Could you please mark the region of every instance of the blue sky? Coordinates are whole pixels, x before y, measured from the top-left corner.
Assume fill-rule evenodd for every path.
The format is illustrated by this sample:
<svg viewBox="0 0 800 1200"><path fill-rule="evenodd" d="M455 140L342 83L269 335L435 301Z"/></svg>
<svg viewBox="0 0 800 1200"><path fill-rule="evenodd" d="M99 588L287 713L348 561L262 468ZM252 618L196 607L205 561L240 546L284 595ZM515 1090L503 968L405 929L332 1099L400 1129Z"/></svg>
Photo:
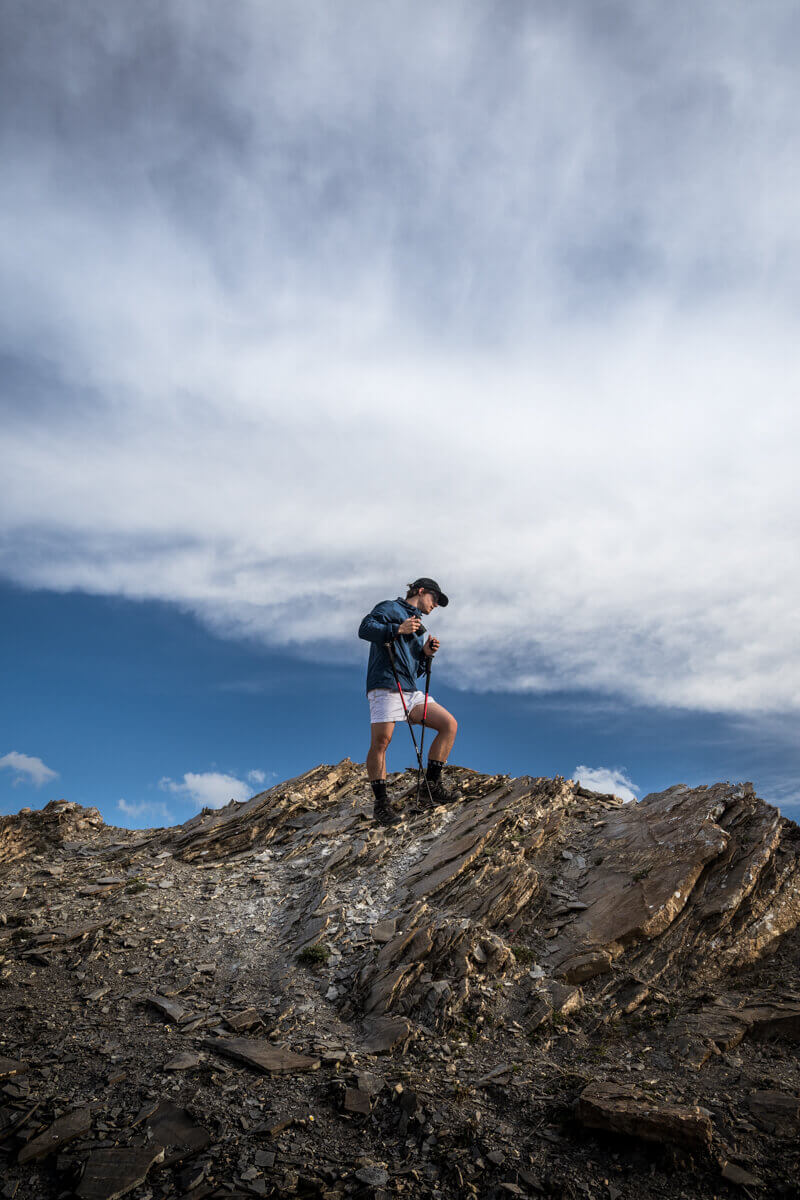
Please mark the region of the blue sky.
<svg viewBox="0 0 800 1200"><path fill-rule="evenodd" d="M367 742L367 708L363 689L367 647L354 636L360 614L353 614L353 636L339 664L268 650L261 642L218 638L193 616L165 603L27 590L0 586L0 622L14 634L9 641L0 719L8 747L31 761L0 761L0 812L12 812L62 796L99 807L107 821L133 827L182 821L202 807L239 799L321 762L363 758ZM452 686L437 662L433 693L459 716L460 730L453 761L489 772L565 775L639 796L680 781L695 784L721 779L754 779L762 795L780 804L787 814L800 816L800 795L791 782L800 776L800 752L785 728L674 709L643 708L589 693L556 693L533 697L523 693L463 691ZM414 761L407 730L399 727L389 753L389 770L403 769ZM427 619L446 637L446 612Z"/></svg>
<svg viewBox="0 0 800 1200"><path fill-rule="evenodd" d="M609 773L638 793L676 781L745 776L786 809L798 799L795 725L800 699L797 320L800 254L795 211L800 182L799 11L787 0L663 4L584 0L580 3L322 3L89 2L76 7L33 1L2 9L0 47L0 580L6 609L0 791L4 812L58 793L99 803L109 819L177 819L222 796L364 749L358 618L418 573L433 573L454 598L440 626L439 690L463 719L456 759L483 769L572 773L578 765Z"/></svg>

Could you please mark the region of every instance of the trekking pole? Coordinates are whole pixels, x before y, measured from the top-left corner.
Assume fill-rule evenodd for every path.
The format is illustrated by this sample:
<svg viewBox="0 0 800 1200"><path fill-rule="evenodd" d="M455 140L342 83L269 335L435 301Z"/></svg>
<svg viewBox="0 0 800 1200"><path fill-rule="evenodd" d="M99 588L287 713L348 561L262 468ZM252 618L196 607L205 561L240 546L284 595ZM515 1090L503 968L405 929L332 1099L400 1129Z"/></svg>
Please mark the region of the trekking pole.
<svg viewBox="0 0 800 1200"><path fill-rule="evenodd" d="M429 696L432 659L431 655L426 656L425 673L425 694L422 724L420 742L420 750L418 762L418 776L417 783L416 804L420 803L421 784L423 769L424 749L425 723L427 715L428 700ZM428 785L429 796L430 794L430 789Z"/></svg>
<svg viewBox="0 0 800 1200"><path fill-rule="evenodd" d="M414 733L404 695L398 674L396 666L394 654L391 642L388 642L384 644L388 652L393 673L400 696L403 709L414 747L418 763L418 771L422 772L422 756ZM425 781L431 806L435 806L429 783L425 775Z"/></svg>

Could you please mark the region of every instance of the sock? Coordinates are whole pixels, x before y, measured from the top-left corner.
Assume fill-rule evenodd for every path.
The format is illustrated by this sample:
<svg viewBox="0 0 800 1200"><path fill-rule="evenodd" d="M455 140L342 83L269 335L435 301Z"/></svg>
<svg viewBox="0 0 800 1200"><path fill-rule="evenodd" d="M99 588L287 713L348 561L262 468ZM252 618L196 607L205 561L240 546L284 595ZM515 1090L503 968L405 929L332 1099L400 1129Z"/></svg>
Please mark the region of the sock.
<svg viewBox="0 0 800 1200"><path fill-rule="evenodd" d="M387 787L385 779L370 781L376 803L387 802Z"/></svg>
<svg viewBox="0 0 800 1200"><path fill-rule="evenodd" d="M437 760L429 759L426 774L427 779L432 782L438 781L441 775L443 766L446 765L442 762Z"/></svg>

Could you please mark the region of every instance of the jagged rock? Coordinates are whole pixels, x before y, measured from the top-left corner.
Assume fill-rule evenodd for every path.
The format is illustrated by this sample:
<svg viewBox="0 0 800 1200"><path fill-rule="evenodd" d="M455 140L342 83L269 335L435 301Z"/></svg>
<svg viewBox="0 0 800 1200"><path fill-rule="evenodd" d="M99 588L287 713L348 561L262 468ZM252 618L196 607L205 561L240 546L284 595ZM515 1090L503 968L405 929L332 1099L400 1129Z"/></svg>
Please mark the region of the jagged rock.
<svg viewBox="0 0 800 1200"><path fill-rule="evenodd" d="M773 1090L759 1090L751 1093L748 1099L748 1104L753 1117L761 1127L769 1131L788 1136L796 1135L800 1129L800 1097Z"/></svg>
<svg viewBox="0 0 800 1200"><path fill-rule="evenodd" d="M28 1064L21 1061L0 1057L0 1080L27 1073L30 1069Z"/></svg>
<svg viewBox="0 0 800 1200"><path fill-rule="evenodd" d="M583 1005L584 1000L582 990L578 987L565 985L555 980L550 981L544 981L544 989L547 994L551 1008L564 1016L568 1016L578 1012Z"/></svg>
<svg viewBox="0 0 800 1200"><path fill-rule="evenodd" d="M385 1168L374 1165L362 1167L354 1173L356 1179L360 1182L374 1188L379 1188L384 1186L389 1180L389 1173Z"/></svg>
<svg viewBox="0 0 800 1200"><path fill-rule="evenodd" d="M481 926L475 926L467 919L455 920L444 916L431 922L426 919L427 907L420 904L413 909L406 927L381 948L374 967L363 972L362 981L369 986L364 1001L365 1014L381 1015L394 1011L409 1014L425 1015L434 1020L450 1020L465 1004L478 977L489 979L501 974L515 963L513 952L503 940ZM425 979L425 975L435 977L442 986Z"/></svg>
<svg viewBox="0 0 800 1200"><path fill-rule="evenodd" d="M570 955L560 964L559 974L568 984L581 984L599 975L605 974L611 970L612 956L607 950L595 950L577 954Z"/></svg>
<svg viewBox="0 0 800 1200"><path fill-rule="evenodd" d="M736 1015L746 1023L753 1038L762 1040L783 1039L792 1042L800 1042L800 1003L774 1003L744 1007Z"/></svg>
<svg viewBox="0 0 800 1200"><path fill-rule="evenodd" d="M210 1143L210 1133L208 1129L197 1122L187 1110L177 1106L169 1101L161 1101L145 1118L145 1125L151 1142L154 1147L164 1151L164 1166L170 1166L183 1161L202 1151Z"/></svg>
<svg viewBox="0 0 800 1200"><path fill-rule="evenodd" d="M371 1112L372 1106L371 1098L369 1092L360 1088L346 1088L343 1100L343 1107L345 1111L350 1113L368 1116Z"/></svg>
<svg viewBox="0 0 800 1200"><path fill-rule="evenodd" d="M649 985L639 980L624 980L608 994L610 1001L621 1015L628 1015L636 1010L651 994L652 989Z"/></svg>
<svg viewBox="0 0 800 1200"><path fill-rule="evenodd" d="M206 1170L205 1164L191 1163L178 1173L178 1183L182 1193L190 1193L194 1189L198 1188L205 1178Z"/></svg>
<svg viewBox="0 0 800 1200"><path fill-rule="evenodd" d="M75 1139L88 1133L91 1128L92 1120L90 1109L85 1107L73 1111L55 1121L48 1129L25 1144L19 1152L18 1161L21 1165L48 1156Z"/></svg>
<svg viewBox="0 0 800 1200"><path fill-rule="evenodd" d="M550 1020L553 1015L553 1007L548 998L544 996L539 996L534 1002L528 1012L527 1017L527 1025L528 1029L531 1033Z"/></svg>
<svg viewBox="0 0 800 1200"><path fill-rule="evenodd" d="M173 1071L183 1071L196 1069L204 1061L203 1056L196 1052L190 1051L186 1051L174 1057L164 1064L164 1070Z"/></svg>
<svg viewBox="0 0 800 1200"><path fill-rule="evenodd" d="M711 1144L713 1129L709 1115L698 1106L677 1105L651 1099L635 1089L609 1083L594 1083L584 1089L579 1100L578 1113L581 1120L587 1127L625 1134L651 1141L671 1143L694 1149L707 1149Z"/></svg>
<svg viewBox="0 0 800 1200"><path fill-rule="evenodd" d="M721 1173L722 1177L728 1181L736 1184L745 1188L762 1186L762 1181L751 1172L735 1163L726 1161L722 1166Z"/></svg>
<svg viewBox="0 0 800 1200"><path fill-rule="evenodd" d="M144 1181L151 1167L164 1159L164 1149L157 1145L146 1147L113 1147L97 1149L91 1153L85 1164L84 1171L75 1193L79 1200L116 1200Z"/></svg>
<svg viewBox="0 0 800 1200"><path fill-rule="evenodd" d="M400 1017L382 1017L378 1016L365 1021L364 1026L365 1031L364 1046L367 1053L374 1054L382 1054L387 1053L396 1048L404 1046L412 1035L413 1028L410 1022Z"/></svg>
<svg viewBox="0 0 800 1200"><path fill-rule="evenodd" d="M383 944L390 941L394 936L396 932L396 919L392 918L377 923L371 927L371 935L376 942Z"/></svg>
<svg viewBox="0 0 800 1200"><path fill-rule="evenodd" d="M687 1065L699 1067L706 1063L710 1056L735 1048L746 1035L756 1040L782 1039L792 1042L800 1040L800 1004L779 1003L733 1008L721 1003L707 1006L675 1023L668 1029L667 1034L677 1034L676 1050Z"/></svg>
<svg viewBox="0 0 800 1200"><path fill-rule="evenodd" d="M319 767L256 796L248 802L205 814L186 823L175 839L175 855L190 862L212 849L219 857L228 857L248 849L258 840L262 845L268 843L297 816L310 817L306 832L312 827L315 818L309 810L320 809L350 771L351 761L346 758L337 768ZM320 836L330 836L329 818L320 822ZM339 833L349 828L354 819L342 821L335 829Z"/></svg>
<svg viewBox="0 0 800 1200"><path fill-rule="evenodd" d="M179 1023L185 1015L185 1010L182 1005L165 997L156 995L151 995L146 998L147 1003L158 1010L162 1015L172 1022Z"/></svg>
<svg viewBox="0 0 800 1200"><path fill-rule="evenodd" d="M285 1047L257 1039L235 1038L205 1039L204 1044L219 1053L238 1060L272 1074L292 1073L319 1069L320 1059L297 1054Z"/></svg>
<svg viewBox="0 0 800 1200"><path fill-rule="evenodd" d="M115 918L108 918L96 922L82 923L52 930L34 936L31 943L39 949L47 948L51 949L60 948L74 942L84 941L91 936L109 928L115 924Z"/></svg>
<svg viewBox="0 0 800 1200"><path fill-rule="evenodd" d="M91 1093L97 1141L167 1147L158 1190L194 1185L199 1200L223 1193L337 1195L361 1185L353 1170L391 1162L395 1190L453 1200L478 1188L516 1194L514 1187L596 1192L598 1170L612 1170L599 1139L595 1167L576 1151L574 1127L542 1125L543 1113L567 1112L588 1072L624 1084L613 1117L641 1136L672 1137L692 1149L708 1143L707 1114L685 1103L685 1089L721 1115L720 1141L757 1166L774 1194L795 1174L791 1149L800 1079L794 1054L800 1005L800 832L742 785L674 789L630 806L559 779L505 778L452 769L463 798L456 808L409 814L390 837L374 828L364 768L349 761L313 770L242 803L201 814L178 829L138 833L112 829L73 806L6 819L0 841L0 976L4 1016L2 1053L32 1069L3 1077L0 1142L31 1134L43 1102L63 1106ZM203 1044L202 1071L165 1081L175 1095L191 1094L204 1123L169 1102L149 1102L128 1134L127 1097L152 1095L153 1076L198 1064ZM706 1157L689 1190L700 1200L719 1191L719 1167ZM546 1147L550 1175L523 1172L518 1147ZM196 1154L200 1160L184 1184L171 1174L169 1163ZM653 1184L633 1155L629 1188L641 1194ZM59 1172L100 1147L68 1145ZM364 1068L384 1053L388 1089ZM230 1058L268 1070L269 1080L238 1068ZM303 1070L286 1046L310 1046ZM34 1168L9 1162L13 1185ZM279 1139L274 1151L253 1149L258 1137ZM232 1053L236 1046L255 1047L261 1060ZM689 1076L683 1069L706 1059L710 1069ZM393 786L400 795L414 780L402 773ZM314 953L296 958L308 936ZM153 999L167 1022L153 1018Z"/></svg>
<svg viewBox="0 0 800 1200"><path fill-rule="evenodd" d="M252 1028L257 1025L262 1023L261 1017L255 1008L251 1007L238 1013L225 1017L225 1023L232 1029L237 1032L245 1031Z"/></svg>
<svg viewBox="0 0 800 1200"><path fill-rule="evenodd" d="M748 1030L749 1023L742 1013L726 1006L716 1005L705 1007L670 1026L666 1036L676 1035L675 1048L682 1061L690 1066L699 1067L706 1063L710 1056L733 1048L740 1043Z"/></svg>
<svg viewBox="0 0 800 1200"><path fill-rule="evenodd" d="M96 808L85 808L76 803L64 800L50 801L43 809L38 811L24 810L17 815L0 817L0 864L8 864L32 854L63 845L71 839L89 835L103 826L102 816Z"/></svg>
<svg viewBox="0 0 800 1200"><path fill-rule="evenodd" d="M476 1086L483 1088L490 1086L509 1082L513 1073L514 1065L510 1063L500 1064L478 1080Z"/></svg>

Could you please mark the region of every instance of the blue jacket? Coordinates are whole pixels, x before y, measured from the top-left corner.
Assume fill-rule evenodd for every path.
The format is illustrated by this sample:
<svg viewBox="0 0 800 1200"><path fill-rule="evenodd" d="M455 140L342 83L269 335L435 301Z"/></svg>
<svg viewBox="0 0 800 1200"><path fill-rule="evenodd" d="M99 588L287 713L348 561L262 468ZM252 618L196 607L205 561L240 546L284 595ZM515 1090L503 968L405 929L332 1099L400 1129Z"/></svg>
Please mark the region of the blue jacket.
<svg viewBox="0 0 800 1200"><path fill-rule="evenodd" d="M376 688L396 690L396 684L388 652L385 648L385 643L391 641L398 676L404 690L416 690L418 677L424 674L427 657L422 650L428 634L407 634L397 637L398 626L410 616L420 617L418 610L399 597L395 600L381 602L363 619L359 628L359 637L371 643L367 673L366 692Z"/></svg>

